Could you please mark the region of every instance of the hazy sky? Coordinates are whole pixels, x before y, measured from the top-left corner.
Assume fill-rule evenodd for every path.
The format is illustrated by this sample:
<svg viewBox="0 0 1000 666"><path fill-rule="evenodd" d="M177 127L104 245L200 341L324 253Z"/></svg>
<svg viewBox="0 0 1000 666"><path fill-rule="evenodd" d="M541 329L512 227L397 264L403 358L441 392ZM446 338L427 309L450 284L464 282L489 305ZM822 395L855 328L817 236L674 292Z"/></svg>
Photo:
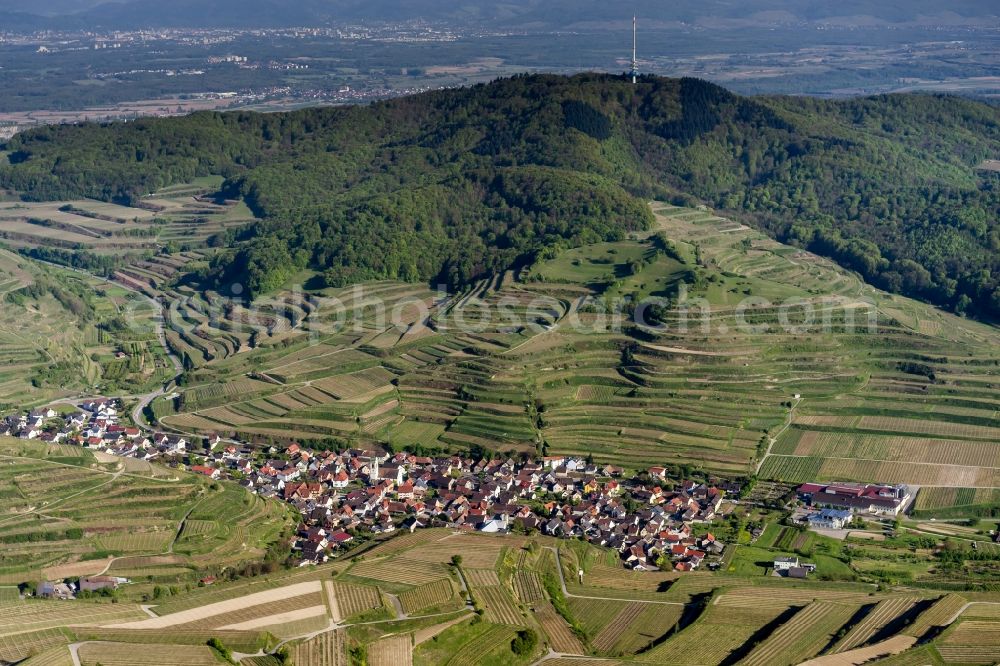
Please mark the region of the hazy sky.
<svg viewBox="0 0 1000 666"><path fill-rule="evenodd" d="M383 20L398 20L416 17L534 25L612 20L635 11L646 20L665 23L709 21L722 18L758 22L775 22L833 20L862 25L919 21L950 21L973 18L996 17L1000 12L1000 2L993 0L779 0L637 0L625 3L602 0L223 0L117 0L94 10L103 0L0 0L0 11L53 15L86 11L102 18L124 13L132 20L148 17L151 22L172 14L182 14L200 8L207 11L232 8L245 19L248 13L257 10L282 10L295 20L312 17L318 20L367 18Z"/></svg>

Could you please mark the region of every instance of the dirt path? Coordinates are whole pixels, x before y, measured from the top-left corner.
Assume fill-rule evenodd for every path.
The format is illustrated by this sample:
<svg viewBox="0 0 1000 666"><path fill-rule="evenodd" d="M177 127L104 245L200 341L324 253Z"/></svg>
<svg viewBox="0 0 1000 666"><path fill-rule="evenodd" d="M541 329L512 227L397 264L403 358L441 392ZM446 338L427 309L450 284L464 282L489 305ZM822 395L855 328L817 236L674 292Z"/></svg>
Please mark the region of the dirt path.
<svg viewBox="0 0 1000 666"><path fill-rule="evenodd" d="M755 353L757 350L731 351L721 351L717 352L700 350L695 350L678 347L665 346L646 343L642 343L642 347L664 352L689 355L715 357L733 357L746 356Z"/></svg>
<svg viewBox="0 0 1000 666"><path fill-rule="evenodd" d="M574 659L579 660L581 664L590 664L594 662L604 661L611 662L616 664L621 663L621 659L590 656L585 656L577 654L562 653L549 649L548 653L531 664L530 666L537 666L543 664L548 661L558 659Z"/></svg>
<svg viewBox="0 0 1000 666"><path fill-rule="evenodd" d="M400 601L397 595L388 593L385 593L391 602L395 612L396 618L400 620L405 619L409 616L405 613L403 609Z"/></svg>
<svg viewBox="0 0 1000 666"><path fill-rule="evenodd" d="M766 459L770 456L773 445L781 434L791 426L794 416L794 410L802 400L801 397L795 399L790 409L784 425L776 432L774 436L769 436L768 447L755 468L755 475L759 473Z"/></svg>

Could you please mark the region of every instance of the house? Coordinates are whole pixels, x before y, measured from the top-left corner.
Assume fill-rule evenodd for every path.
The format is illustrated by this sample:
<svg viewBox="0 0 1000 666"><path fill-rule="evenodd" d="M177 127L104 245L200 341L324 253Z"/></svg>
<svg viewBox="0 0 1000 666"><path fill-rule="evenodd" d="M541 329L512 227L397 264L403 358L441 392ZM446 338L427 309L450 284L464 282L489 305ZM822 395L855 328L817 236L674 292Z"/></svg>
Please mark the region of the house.
<svg viewBox="0 0 1000 666"><path fill-rule="evenodd" d="M166 453L180 453L186 451L186 441L183 437L164 435L162 435L157 446L160 451Z"/></svg>
<svg viewBox="0 0 1000 666"><path fill-rule="evenodd" d="M345 488L349 484L350 478L348 474L344 470L340 470L330 479L329 483L332 488Z"/></svg>
<svg viewBox="0 0 1000 666"><path fill-rule="evenodd" d="M306 542L301 546L301 560L302 564L318 564L326 562L328 559L325 548L316 543Z"/></svg>
<svg viewBox="0 0 1000 666"><path fill-rule="evenodd" d="M106 398L96 398L84 402L80 405L84 410L102 416L113 416L117 414L113 400Z"/></svg>
<svg viewBox="0 0 1000 666"><path fill-rule="evenodd" d="M543 466L547 468L553 469L553 470L564 465L565 461L565 456L546 456L542 458Z"/></svg>
<svg viewBox="0 0 1000 666"><path fill-rule="evenodd" d="M342 530L335 532L329 536L329 543L335 546L342 546L352 541L354 537Z"/></svg>
<svg viewBox="0 0 1000 666"><path fill-rule="evenodd" d="M221 476L220 470L211 467L200 465L195 465L190 467L190 471L207 476L213 479L217 479Z"/></svg>
<svg viewBox="0 0 1000 666"><path fill-rule="evenodd" d="M813 528L830 529L842 529L844 525L850 522L853 514L850 510L825 508L817 513L809 515L807 519L809 526Z"/></svg>
<svg viewBox="0 0 1000 666"><path fill-rule="evenodd" d="M796 557L783 557L774 559L774 571L779 574L787 577L798 578L805 578L808 573L812 573L816 569L816 565L812 563L802 562Z"/></svg>
<svg viewBox="0 0 1000 666"><path fill-rule="evenodd" d="M42 581L37 588L37 594L42 597L58 599L74 599L74 589L71 584L63 582Z"/></svg>
<svg viewBox="0 0 1000 666"><path fill-rule="evenodd" d="M415 516L411 516L402 522L402 527L406 529L412 533L417 529L422 528L427 526L427 522L419 519Z"/></svg>
<svg viewBox="0 0 1000 666"><path fill-rule="evenodd" d="M773 562L773 567L775 571L784 572L794 567L799 567L800 565L798 557L778 557Z"/></svg>
<svg viewBox="0 0 1000 666"><path fill-rule="evenodd" d="M402 467L388 466L382 466L377 468L377 472L373 473L372 478L375 479L388 480L397 485L403 483L404 471Z"/></svg>
<svg viewBox="0 0 1000 666"><path fill-rule="evenodd" d="M479 531L490 533L499 533L506 532L509 524L508 522L509 518L507 514L498 514L491 519L483 521L478 527Z"/></svg>

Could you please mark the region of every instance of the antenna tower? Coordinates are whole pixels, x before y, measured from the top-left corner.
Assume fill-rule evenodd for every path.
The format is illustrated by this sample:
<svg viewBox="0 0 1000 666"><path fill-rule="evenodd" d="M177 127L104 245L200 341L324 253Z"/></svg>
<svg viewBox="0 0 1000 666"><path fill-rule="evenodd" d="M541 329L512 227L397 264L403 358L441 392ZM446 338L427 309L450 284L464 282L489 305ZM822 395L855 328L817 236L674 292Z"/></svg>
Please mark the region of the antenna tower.
<svg viewBox="0 0 1000 666"><path fill-rule="evenodd" d="M633 43L631 65L630 72L632 79L632 83L636 85L638 73L637 51L636 46L636 17L634 14L633 19Z"/></svg>

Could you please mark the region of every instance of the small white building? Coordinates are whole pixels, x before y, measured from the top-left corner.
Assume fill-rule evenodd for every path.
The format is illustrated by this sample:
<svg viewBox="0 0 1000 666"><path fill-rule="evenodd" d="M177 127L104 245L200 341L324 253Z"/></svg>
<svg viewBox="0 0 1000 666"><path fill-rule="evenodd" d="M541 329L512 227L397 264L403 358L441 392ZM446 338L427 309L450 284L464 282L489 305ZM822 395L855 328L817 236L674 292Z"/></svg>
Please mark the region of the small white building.
<svg viewBox="0 0 1000 666"><path fill-rule="evenodd" d="M782 557L774 559L773 566L774 570L779 572L786 571L792 568L796 568L800 566L798 557Z"/></svg>

